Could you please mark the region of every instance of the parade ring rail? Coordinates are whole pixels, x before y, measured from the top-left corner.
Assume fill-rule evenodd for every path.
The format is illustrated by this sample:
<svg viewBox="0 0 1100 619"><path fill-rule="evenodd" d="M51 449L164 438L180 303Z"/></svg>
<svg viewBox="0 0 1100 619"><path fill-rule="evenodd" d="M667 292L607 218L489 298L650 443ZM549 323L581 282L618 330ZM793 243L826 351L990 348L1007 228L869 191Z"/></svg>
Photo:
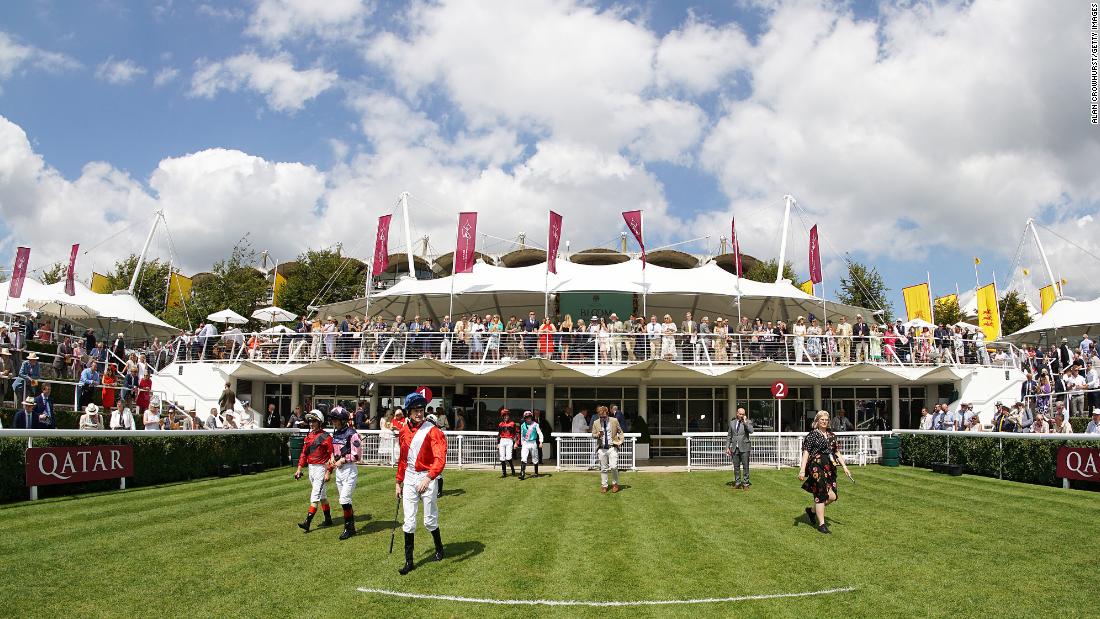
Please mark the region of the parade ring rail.
<svg viewBox="0 0 1100 619"><path fill-rule="evenodd" d="M476 598L448 595L414 593L371 588L359 587L358 591L364 593L412 599L445 601L497 605L534 606L615 607L683 605L749 601L818 596L854 592L856 587L844 587L805 592L761 594L714 598L704 598L677 600L596 601L572 600L535 600Z"/></svg>

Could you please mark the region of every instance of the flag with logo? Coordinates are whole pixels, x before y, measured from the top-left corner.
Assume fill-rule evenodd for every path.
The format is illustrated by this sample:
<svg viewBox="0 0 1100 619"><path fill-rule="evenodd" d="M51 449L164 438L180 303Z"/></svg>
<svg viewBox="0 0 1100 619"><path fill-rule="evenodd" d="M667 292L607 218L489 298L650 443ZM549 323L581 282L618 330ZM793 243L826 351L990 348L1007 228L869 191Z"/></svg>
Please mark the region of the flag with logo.
<svg viewBox="0 0 1100 619"><path fill-rule="evenodd" d="M175 272L170 274L169 283L169 292L167 302L167 307L182 307L191 296L192 284L192 279Z"/></svg>
<svg viewBox="0 0 1100 619"><path fill-rule="evenodd" d="M459 216L457 240L454 256L453 274L472 272L476 257L476 232L477 212L461 212Z"/></svg>
<svg viewBox="0 0 1100 619"><path fill-rule="evenodd" d="M73 244L71 250L69 265L66 273L65 292L68 296L75 296L75 264L79 247L79 244Z"/></svg>
<svg viewBox="0 0 1100 619"><path fill-rule="evenodd" d="M1053 284L1051 284L1041 288L1040 287L1041 313L1044 314L1051 308L1057 298L1057 294Z"/></svg>
<svg viewBox="0 0 1100 619"><path fill-rule="evenodd" d="M556 264L559 246L562 223L562 216L551 210L549 213L549 223L547 253L547 270L551 273L557 274L557 269Z"/></svg>
<svg viewBox="0 0 1100 619"><path fill-rule="evenodd" d="M986 337L987 341L993 341L1001 336L1001 325L995 284L992 283L977 289L978 323Z"/></svg>
<svg viewBox="0 0 1100 619"><path fill-rule="evenodd" d="M9 298L20 298L28 267L30 248L26 247L18 247L17 251L8 293Z"/></svg>
<svg viewBox="0 0 1100 619"><path fill-rule="evenodd" d="M110 279L103 275L93 271L92 275L90 289L94 292L100 294L108 294L112 292Z"/></svg>
<svg viewBox="0 0 1100 619"><path fill-rule="evenodd" d="M809 260L810 280L814 283L821 283L822 279L822 274L818 230L816 223L810 230L809 239ZM782 270L782 264L779 269Z"/></svg>
<svg viewBox="0 0 1100 619"><path fill-rule="evenodd" d="M644 269L646 264L646 253L643 236L642 217L642 210L628 211L622 213L623 218L636 239L640 247L641 253L642 268Z"/></svg>
<svg viewBox="0 0 1100 619"><path fill-rule="evenodd" d="M906 309L907 320L912 320L919 319L931 323L932 317L930 302L930 293L928 283L923 283L907 287L902 289L903 299Z"/></svg>
<svg viewBox="0 0 1100 619"><path fill-rule="evenodd" d="M391 215L387 214L379 217L378 222L374 255L372 266L372 274L377 275L383 272L386 268L388 264L388 237Z"/></svg>

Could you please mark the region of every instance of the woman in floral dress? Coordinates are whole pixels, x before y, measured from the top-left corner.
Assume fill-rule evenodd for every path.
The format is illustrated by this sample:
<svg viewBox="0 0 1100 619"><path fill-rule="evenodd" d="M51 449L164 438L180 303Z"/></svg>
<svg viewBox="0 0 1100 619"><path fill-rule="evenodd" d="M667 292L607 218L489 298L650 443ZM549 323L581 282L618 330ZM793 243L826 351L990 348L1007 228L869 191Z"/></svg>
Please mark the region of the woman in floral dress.
<svg viewBox="0 0 1100 619"><path fill-rule="evenodd" d="M813 428L803 440L801 463L798 479L803 482L802 488L813 495L814 503L813 508L807 507L805 512L811 524L816 524L819 531L826 534L830 533L825 521L825 506L837 500L836 464L840 465L847 475L848 471L843 455L840 453L837 438L829 429L830 414L822 409L815 415Z"/></svg>

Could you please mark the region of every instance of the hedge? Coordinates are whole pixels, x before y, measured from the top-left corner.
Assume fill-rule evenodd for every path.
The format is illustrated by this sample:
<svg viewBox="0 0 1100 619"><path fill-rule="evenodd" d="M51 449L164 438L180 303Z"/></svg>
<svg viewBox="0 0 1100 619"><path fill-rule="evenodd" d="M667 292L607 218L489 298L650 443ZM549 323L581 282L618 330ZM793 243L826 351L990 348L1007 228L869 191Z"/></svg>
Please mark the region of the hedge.
<svg viewBox="0 0 1100 619"><path fill-rule="evenodd" d="M1003 479L1028 483L1053 486L1062 484L1055 476L1057 451L1063 446L1084 447L1098 447L1096 441L1044 440L985 437L951 436L946 433L942 435L901 434L901 462L929 469L933 463L948 462L948 441L950 441L950 463L962 465L966 473L997 478L1000 474Z"/></svg>
<svg viewBox="0 0 1100 619"><path fill-rule="evenodd" d="M267 467L287 466L289 462L288 434L270 433L256 434L227 433L223 434L178 436L174 437L34 438L34 447L128 444L133 446L135 475L127 480L127 487L138 487L182 481L217 475L220 464L228 464L235 473L241 463L261 462ZM26 439L12 438L0 438L0 503L25 500L29 496L25 481L25 461ZM120 483L117 479L76 484L64 484L39 487L39 497L56 496L117 489Z"/></svg>

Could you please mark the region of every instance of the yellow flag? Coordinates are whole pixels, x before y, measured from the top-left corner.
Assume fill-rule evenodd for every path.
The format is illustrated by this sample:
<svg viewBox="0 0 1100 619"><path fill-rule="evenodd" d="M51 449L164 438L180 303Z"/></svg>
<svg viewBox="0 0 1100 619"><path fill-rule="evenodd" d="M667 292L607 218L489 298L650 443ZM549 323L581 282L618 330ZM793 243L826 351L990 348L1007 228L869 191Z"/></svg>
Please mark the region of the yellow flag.
<svg viewBox="0 0 1100 619"><path fill-rule="evenodd" d="M273 287L273 292L272 305L278 305L277 299L281 289L285 286L287 279L286 277L276 271L274 284Z"/></svg>
<svg viewBox="0 0 1100 619"><path fill-rule="evenodd" d="M974 263L976 266L981 264L981 259L978 257L974 257Z"/></svg>
<svg viewBox="0 0 1100 619"><path fill-rule="evenodd" d="M942 303L948 303L952 302L958 305L958 295L953 293L933 299L936 306Z"/></svg>
<svg viewBox="0 0 1100 619"><path fill-rule="evenodd" d="M1044 287L1039 289L1041 301L1041 313L1045 314L1048 311L1055 301L1057 297L1053 284Z"/></svg>
<svg viewBox="0 0 1100 619"><path fill-rule="evenodd" d="M103 294L108 294L112 292L110 282L110 280L105 276L93 271L90 288L93 292Z"/></svg>
<svg viewBox="0 0 1100 619"><path fill-rule="evenodd" d="M169 283L168 300L167 307L179 307L183 306L184 302L190 299L192 286L192 279L174 272L170 276Z"/></svg>
<svg viewBox="0 0 1100 619"><path fill-rule="evenodd" d="M813 295L814 293L814 286L812 281L808 280L807 281L799 285L800 289L808 294Z"/></svg>
<svg viewBox="0 0 1100 619"><path fill-rule="evenodd" d="M910 286L902 289L903 299L905 304L907 317L908 320L920 319L931 323L930 291L927 283Z"/></svg>
<svg viewBox="0 0 1100 619"><path fill-rule="evenodd" d="M977 289L978 315L979 325L986 337L987 341L993 341L1001 336L1001 327L996 289L994 284L989 284Z"/></svg>

